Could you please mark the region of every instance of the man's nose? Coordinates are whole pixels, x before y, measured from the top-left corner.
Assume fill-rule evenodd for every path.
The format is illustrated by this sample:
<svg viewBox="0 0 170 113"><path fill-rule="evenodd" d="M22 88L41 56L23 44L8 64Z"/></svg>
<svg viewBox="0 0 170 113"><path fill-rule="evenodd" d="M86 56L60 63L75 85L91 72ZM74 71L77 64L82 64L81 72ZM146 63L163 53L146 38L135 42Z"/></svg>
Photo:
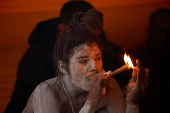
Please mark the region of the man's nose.
<svg viewBox="0 0 170 113"><path fill-rule="evenodd" d="M91 60L90 64L89 62L88 70L91 71L97 71L97 64L95 60Z"/></svg>

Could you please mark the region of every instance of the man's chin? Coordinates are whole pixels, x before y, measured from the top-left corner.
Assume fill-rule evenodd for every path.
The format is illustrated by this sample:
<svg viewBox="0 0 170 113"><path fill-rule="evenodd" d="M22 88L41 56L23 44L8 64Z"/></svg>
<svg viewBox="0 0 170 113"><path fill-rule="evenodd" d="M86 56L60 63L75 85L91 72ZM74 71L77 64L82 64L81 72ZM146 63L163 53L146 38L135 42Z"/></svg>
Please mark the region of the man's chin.
<svg viewBox="0 0 170 113"><path fill-rule="evenodd" d="M82 89L88 92L89 91L89 87L90 81L88 85L87 83L84 88L83 86Z"/></svg>
<svg viewBox="0 0 170 113"><path fill-rule="evenodd" d="M85 91L89 91L89 89L90 81L86 81L87 85L86 83L83 87L83 85L77 84L73 82L76 86Z"/></svg>
<svg viewBox="0 0 170 113"><path fill-rule="evenodd" d="M78 87L85 91L89 92L89 88L85 87Z"/></svg>

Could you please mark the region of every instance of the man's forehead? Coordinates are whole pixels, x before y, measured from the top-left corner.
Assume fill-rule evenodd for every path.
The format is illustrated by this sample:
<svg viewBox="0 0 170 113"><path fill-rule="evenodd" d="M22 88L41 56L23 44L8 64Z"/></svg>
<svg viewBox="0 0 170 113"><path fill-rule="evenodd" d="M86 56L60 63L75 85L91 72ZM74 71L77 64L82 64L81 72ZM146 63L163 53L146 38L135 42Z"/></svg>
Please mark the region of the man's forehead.
<svg viewBox="0 0 170 113"><path fill-rule="evenodd" d="M73 55L77 53L82 53L87 54L91 52L100 52L100 50L97 44L95 43L92 43L88 44L81 44L81 45L74 48L73 51Z"/></svg>

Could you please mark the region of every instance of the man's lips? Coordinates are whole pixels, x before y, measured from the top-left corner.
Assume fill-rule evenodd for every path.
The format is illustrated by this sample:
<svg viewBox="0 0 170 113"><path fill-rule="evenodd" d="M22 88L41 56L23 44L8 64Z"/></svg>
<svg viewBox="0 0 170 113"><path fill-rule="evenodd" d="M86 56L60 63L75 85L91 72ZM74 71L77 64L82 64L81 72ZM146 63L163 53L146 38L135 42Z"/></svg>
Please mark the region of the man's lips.
<svg viewBox="0 0 170 113"><path fill-rule="evenodd" d="M98 73L98 72L95 73L90 75L85 78L89 81L90 81L92 76Z"/></svg>

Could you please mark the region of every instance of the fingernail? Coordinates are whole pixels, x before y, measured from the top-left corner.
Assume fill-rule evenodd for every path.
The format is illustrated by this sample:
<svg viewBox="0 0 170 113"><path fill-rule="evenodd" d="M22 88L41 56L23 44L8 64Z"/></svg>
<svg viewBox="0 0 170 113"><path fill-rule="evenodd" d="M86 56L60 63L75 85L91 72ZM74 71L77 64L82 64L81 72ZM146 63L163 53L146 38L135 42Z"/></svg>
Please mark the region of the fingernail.
<svg viewBox="0 0 170 113"><path fill-rule="evenodd" d="M141 68L140 67L140 62L139 58L136 59L137 69Z"/></svg>
<svg viewBox="0 0 170 113"><path fill-rule="evenodd" d="M139 58L137 58L136 61L137 65L140 61Z"/></svg>

